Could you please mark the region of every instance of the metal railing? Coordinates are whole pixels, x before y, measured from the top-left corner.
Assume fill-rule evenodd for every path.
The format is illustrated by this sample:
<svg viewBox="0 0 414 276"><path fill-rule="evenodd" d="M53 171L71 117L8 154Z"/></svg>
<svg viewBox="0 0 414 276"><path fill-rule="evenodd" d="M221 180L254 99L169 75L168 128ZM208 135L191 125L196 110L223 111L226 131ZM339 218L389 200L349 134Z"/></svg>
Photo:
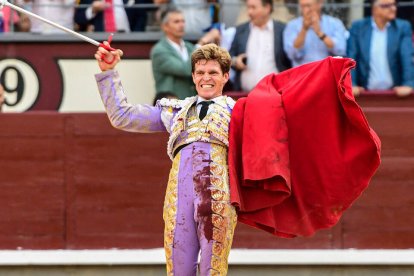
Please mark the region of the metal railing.
<svg viewBox="0 0 414 276"><path fill-rule="evenodd" d="M324 13L340 18L344 23L345 26L350 26L351 22L357 19L361 18L369 12L371 5L368 3L363 3L359 0L348 0L346 3L342 0L339 4L338 1L325 1L324 8ZM214 5L219 5L220 14L219 19L221 22L225 22L227 26L233 26L237 25L237 18L239 14L244 12L243 8L245 4L245 0L221 0L220 4L214 3ZM290 19L300 15L300 10L296 0L286 0L282 3L278 2L274 4L274 10L282 9L286 12L286 17L280 19L283 21L287 21ZM80 8L86 8L91 5L85 4L75 4L71 5L67 4L40 4L26 3L23 8L32 9L36 6L36 8L46 7L67 8L73 8L73 10ZM127 10L132 9L146 9L152 16L154 11L167 5L167 4L158 5L156 4L134 4L130 5L120 5ZM414 1L406 2L398 1L398 10L401 11L406 10L408 14L413 14L409 20L414 21ZM13 21L13 14L10 15L8 22L2 22L2 24L9 24L10 33L16 31ZM151 15L148 21L149 25L159 26L159 24L153 15L152 17ZM183 3L179 6L183 8L190 7L201 7L200 5L188 4ZM0 11L0 21L3 21L2 11ZM11 4L12 3L17 1L10 0ZM11 13L15 13L17 12L12 10Z"/></svg>

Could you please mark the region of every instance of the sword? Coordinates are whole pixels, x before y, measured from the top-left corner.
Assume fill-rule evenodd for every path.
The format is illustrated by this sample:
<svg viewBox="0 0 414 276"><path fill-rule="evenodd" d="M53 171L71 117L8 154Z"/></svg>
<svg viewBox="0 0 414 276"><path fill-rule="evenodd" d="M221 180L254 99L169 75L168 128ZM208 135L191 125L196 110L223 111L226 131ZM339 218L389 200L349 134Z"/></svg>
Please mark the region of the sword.
<svg viewBox="0 0 414 276"><path fill-rule="evenodd" d="M108 39L108 45L99 42L86 36L76 32L63 26L56 23L40 16L24 9L20 7L10 3L6 0L0 0L0 7L7 6L15 10L37 19L52 26L72 35L80 39L90 43L96 46L97 47L102 47L107 50L110 51L116 51L116 49L112 48L110 45L113 35L111 33ZM109 61L105 59L105 56L102 56L103 61L104 61L108 64L110 64L114 62L115 58ZM122 57L122 51L120 54L121 54Z"/></svg>

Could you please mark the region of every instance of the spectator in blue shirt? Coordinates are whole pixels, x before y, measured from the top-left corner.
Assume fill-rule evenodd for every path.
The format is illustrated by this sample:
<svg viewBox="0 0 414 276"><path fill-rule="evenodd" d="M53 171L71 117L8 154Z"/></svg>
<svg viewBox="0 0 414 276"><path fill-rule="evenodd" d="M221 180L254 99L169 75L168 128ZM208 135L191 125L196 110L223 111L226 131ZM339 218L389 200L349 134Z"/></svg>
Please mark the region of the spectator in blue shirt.
<svg viewBox="0 0 414 276"><path fill-rule="evenodd" d="M353 23L350 32L350 37L348 41L347 55L357 61L356 69L352 71L353 89L354 95L358 95L366 89L371 90L388 90L393 89L398 96L406 96L411 94L414 87L414 67L412 57L413 53L412 30L410 23L408 21L396 18L397 9L395 0L372 0L372 16L360 20Z"/></svg>
<svg viewBox="0 0 414 276"><path fill-rule="evenodd" d="M346 41L348 33L341 20L322 13L323 0L300 0L299 5L302 16L291 21L287 25L284 31L284 50L292 62L292 66L296 66L319 60L331 55L336 56L344 56L346 53Z"/></svg>

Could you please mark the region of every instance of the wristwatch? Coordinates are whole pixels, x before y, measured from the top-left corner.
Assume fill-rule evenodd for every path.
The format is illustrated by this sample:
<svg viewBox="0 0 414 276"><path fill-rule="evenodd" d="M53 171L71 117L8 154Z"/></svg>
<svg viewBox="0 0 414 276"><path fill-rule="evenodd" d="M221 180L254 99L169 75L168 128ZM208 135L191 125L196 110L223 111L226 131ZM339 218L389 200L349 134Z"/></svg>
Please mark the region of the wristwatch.
<svg viewBox="0 0 414 276"><path fill-rule="evenodd" d="M325 33L321 33L323 34L319 36L319 39L323 41L326 37L326 34Z"/></svg>

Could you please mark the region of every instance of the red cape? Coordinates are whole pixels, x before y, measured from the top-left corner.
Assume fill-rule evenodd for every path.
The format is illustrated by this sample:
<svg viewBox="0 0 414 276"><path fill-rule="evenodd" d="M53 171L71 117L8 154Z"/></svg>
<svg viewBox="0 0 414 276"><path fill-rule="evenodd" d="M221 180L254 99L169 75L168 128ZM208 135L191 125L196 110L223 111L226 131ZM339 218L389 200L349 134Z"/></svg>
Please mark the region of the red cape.
<svg viewBox="0 0 414 276"><path fill-rule="evenodd" d="M229 163L231 200L238 210L238 221L282 237L309 236L319 229L331 227L337 222L342 214L362 192L366 187L380 163L380 139L370 127L361 109L355 101L352 92L350 71L356 64L350 58L329 58L308 64L277 74L270 75L261 80L248 97L238 100L232 112L229 141Z"/></svg>

